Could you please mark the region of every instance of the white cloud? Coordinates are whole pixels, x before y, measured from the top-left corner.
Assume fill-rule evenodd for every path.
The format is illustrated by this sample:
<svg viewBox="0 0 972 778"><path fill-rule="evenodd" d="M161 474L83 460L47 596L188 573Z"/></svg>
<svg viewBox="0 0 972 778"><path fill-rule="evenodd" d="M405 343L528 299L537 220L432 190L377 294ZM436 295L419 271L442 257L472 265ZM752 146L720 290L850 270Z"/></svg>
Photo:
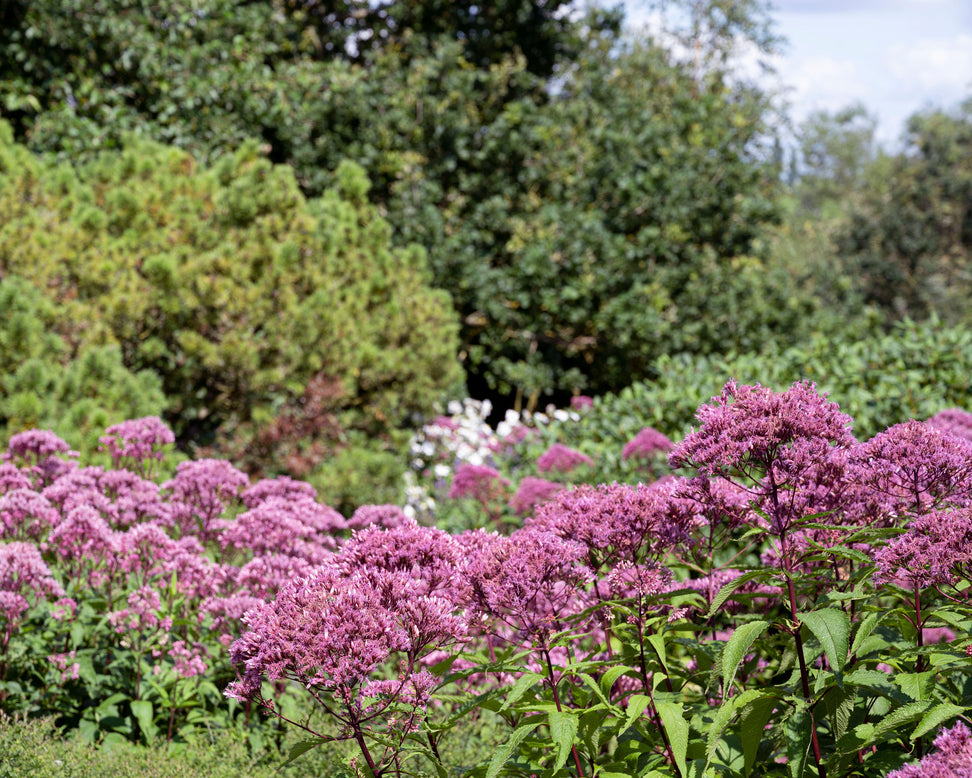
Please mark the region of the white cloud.
<svg viewBox="0 0 972 778"><path fill-rule="evenodd" d="M900 44L892 46L887 50L886 63L889 70L907 88L917 88L923 91L960 90L972 84L972 34L961 34L949 40L937 40L923 39L911 44Z"/></svg>
<svg viewBox="0 0 972 778"><path fill-rule="evenodd" d="M866 96L868 91L867 85L860 75L857 63L850 59L840 59L823 55L782 62L780 77L792 88L792 100L807 112L811 110L835 110Z"/></svg>

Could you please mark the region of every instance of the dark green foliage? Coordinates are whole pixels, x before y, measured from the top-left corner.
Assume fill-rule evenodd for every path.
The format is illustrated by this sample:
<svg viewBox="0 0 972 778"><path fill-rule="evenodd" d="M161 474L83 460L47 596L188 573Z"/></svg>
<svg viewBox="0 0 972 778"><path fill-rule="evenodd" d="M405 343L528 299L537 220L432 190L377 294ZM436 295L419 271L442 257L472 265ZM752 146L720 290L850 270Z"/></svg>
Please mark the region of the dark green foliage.
<svg viewBox="0 0 972 778"><path fill-rule="evenodd" d="M876 118L868 113L862 104L858 103L831 114L825 111L813 112L797 129L797 149L791 161L791 177L799 207L798 215L802 217L823 215L836 216L849 199L865 185L868 166L877 158L877 148L875 140Z"/></svg>
<svg viewBox="0 0 972 778"><path fill-rule="evenodd" d="M429 42L441 38L455 39L463 42L466 60L477 68L487 69L513 53L522 54L530 71L543 76L550 76L560 60L570 57L577 42L574 36L574 27L566 0L502 0L486 3L463 0L425 0L418 2L351 0L286 0L284 7L295 22L303 22L314 34L315 55L320 58L348 59L359 62L366 60L369 53L388 47L395 47L417 40L428 47Z"/></svg>
<svg viewBox="0 0 972 778"><path fill-rule="evenodd" d="M972 99L951 112L935 111L915 115L908 121L905 152L878 160L870 167L868 185L859 204L851 208L847 224L838 236L837 249L853 273L860 277L860 285L866 300L879 306L893 318L920 318L937 311L947 322L969 323L968 301L972 288L970 265L972 249Z"/></svg>
<svg viewBox="0 0 972 778"><path fill-rule="evenodd" d="M693 424L696 408L718 394L725 382L734 377L740 384L758 384L782 391L798 380L811 380L855 420L853 431L858 439L867 439L891 425L913 418L923 420L948 407L967 407L972 383L972 336L965 327L947 328L934 319L926 323L903 322L886 335L875 335L848 342L837 342L820 335L805 344L763 354L702 357L677 356L660 359L655 366L661 378L651 383L636 383L616 394L601 397L579 423L559 425L570 445L580 441L611 443L618 449L644 426L653 426L678 441Z"/></svg>
<svg viewBox="0 0 972 778"><path fill-rule="evenodd" d="M366 200L368 181L360 167L347 162L335 172L335 186L317 200L306 201L288 168L272 165L249 143L211 169L198 168L190 156L174 149L134 139L122 152L103 154L78 171L44 165L16 146L2 152L19 163L0 166L0 269L26 277L46 295L52 326L72 351L104 344L132 371L152 370L162 382L168 418L181 445L223 443L236 434L246 467L275 472L287 467L274 459L281 439L297 446L302 439L322 437L328 453L347 444L351 429L375 439L376 446L459 381L454 324L447 296L429 288L423 250L415 246L392 249L389 226ZM308 424L301 405L312 382L329 387L321 413L330 415L328 435ZM273 437L261 455L249 454L246 442L265 433ZM274 431L277 418L294 413L301 424ZM77 388L85 381L64 375ZM90 363L81 372L98 373Z"/></svg>
<svg viewBox="0 0 972 778"><path fill-rule="evenodd" d="M202 160L257 137L274 162L290 162L303 192L317 195L336 184L332 173L344 157L359 163L374 184L368 197L384 210L399 246L414 242L426 248L435 285L449 291L462 321L461 351L476 391L533 400L553 391L614 391L637 379L654 378L650 365L660 354L758 348L767 340L797 341L808 329L816 304L803 302L789 275L769 263L759 237L776 214L766 95L734 74L730 42L741 34L765 52L773 45L763 4L710 2L692 5L684 35L706 42L692 63L681 62L663 39L628 45L619 37L620 13L597 9L580 18L564 14L563 4L510 0L500 3L282 3L209 0L196 9L176 0L122 7L117 0L34 4L6 34L13 68L3 96L18 132L32 147L80 156L104 145L117 146L128 129L198 152ZM170 283L171 267L163 257L153 257L142 271L157 284ZM110 229L128 229L124 206ZM250 217L229 202L231 220Z"/></svg>

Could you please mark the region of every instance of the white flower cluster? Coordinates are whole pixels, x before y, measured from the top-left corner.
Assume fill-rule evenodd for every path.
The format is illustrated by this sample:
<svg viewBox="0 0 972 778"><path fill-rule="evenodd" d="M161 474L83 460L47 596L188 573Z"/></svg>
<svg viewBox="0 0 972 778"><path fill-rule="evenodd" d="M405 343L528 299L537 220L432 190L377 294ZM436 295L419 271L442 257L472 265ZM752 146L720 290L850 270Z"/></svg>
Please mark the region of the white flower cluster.
<svg viewBox="0 0 972 778"><path fill-rule="evenodd" d="M410 443L411 470L405 473L406 514L415 517L431 517L435 510L434 491L448 483L455 469L462 463L482 465L492 461L493 454L499 446L500 440L486 421L492 410L491 402L467 398L461 402L450 402L447 409L448 414L425 426L414 435Z"/></svg>
<svg viewBox="0 0 972 778"><path fill-rule="evenodd" d="M542 429L553 421L562 422L580 420L580 415L574 410L557 409L554 405L547 406L544 413L517 412L511 409L506 411L505 417L494 430L486 421L492 410L490 401L467 398L462 401L451 401L446 409L448 414L421 428L410 440L411 470L405 473L406 514L414 518L433 519L436 507L434 492L442 489L449 483L456 468L463 464L479 465L494 464L496 454L517 428Z"/></svg>

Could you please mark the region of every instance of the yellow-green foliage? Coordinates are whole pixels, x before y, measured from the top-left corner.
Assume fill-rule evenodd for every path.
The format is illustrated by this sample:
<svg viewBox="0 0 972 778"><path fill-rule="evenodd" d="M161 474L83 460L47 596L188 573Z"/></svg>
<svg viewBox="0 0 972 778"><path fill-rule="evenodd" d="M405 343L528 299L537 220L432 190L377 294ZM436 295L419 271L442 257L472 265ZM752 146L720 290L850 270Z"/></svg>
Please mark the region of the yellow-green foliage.
<svg viewBox="0 0 972 778"><path fill-rule="evenodd" d="M271 165L254 145L247 145L207 170L176 149L133 138L121 152L104 153L77 170L46 164L12 142L9 129L0 124L0 272L28 278L53 304L52 325L71 351L98 345L117 345L127 369L152 369L161 378L170 421L182 443L210 443L220 430L271 423L278 408L298 403L312 379L326 380L332 388L332 407L339 427L380 434L427 407L462 377L455 358L458 331L447 294L430 289L424 255L420 248L391 249L389 226L366 200L368 181L362 169L348 162L335 172L335 187L313 202L305 200L289 167Z"/></svg>

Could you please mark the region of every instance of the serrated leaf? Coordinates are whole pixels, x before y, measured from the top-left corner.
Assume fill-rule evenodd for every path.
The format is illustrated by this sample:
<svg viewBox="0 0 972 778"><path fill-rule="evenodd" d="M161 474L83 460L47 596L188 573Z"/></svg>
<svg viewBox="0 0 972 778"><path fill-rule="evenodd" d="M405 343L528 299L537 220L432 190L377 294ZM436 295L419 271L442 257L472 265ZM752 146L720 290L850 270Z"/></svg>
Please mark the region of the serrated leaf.
<svg viewBox="0 0 972 778"><path fill-rule="evenodd" d="M724 699L715 716L707 734L706 758L702 773L707 771L723 733L735 713L749 703L763 695L761 691L754 689L749 689L734 697Z"/></svg>
<svg viewBox="0 0 972 778"><path fill-rule="evenodd" d="M845 676L844 681L846 685L859 686L878 693L890 699L903 703L909 701L908 697L897 687L892 684L888 674L875 670L861 668Z"/></svg>
<svg viewBox="0 0 972 778"><path fill-rule="evenodd" d="M507 741L498 747L491 760L487 770L485 778L494 778L498 775L509 759L513 752L526 737L539 725L540 721L533 721L522 725L515 730Z"/></svg>
<svg viewBox="0 0 972 778"><path fill-rule="evenodd" d="M542 681L544 676L533 672L524 672L517 680L508 694L500 710L501 712L516 704L524 695L529 690L540 681Z"/></svg>
<svg viewBox="0 0 972 778"><path fill-rule="evenodd" d="M821 645L834 674L837 685L843 689L843 672L847 659L851 626L849 618L843 610L833 608L799 614L799 619L802 624L807 627Z"/></svg>
<svg viewBox="0 0 972 778"><path fill-rule="evenodd" d="M923 702L912 702L901 706L885 715L883 719L875 724L873 738L875 742L881 739L886 734L906 724L921 718L925 713L933 707L933 703L929 701Z"/></svg>
<svg viewBox="0 0 972 778"><path fill-rule="evenodd" d="M911 740L915 740L923 736L946 721L960 715L965 712L967 708L950 703L940 703L925 714L911 735Z"/></svg>
<svg viewBox="0 0 972 778"><path fill-rule="evenodd" d="M296 760L300 756L327 741L327 738L312 738L300 741L293 746L290 751L287 760L282 764L285 766Z"/></svg>
<svg viewBox="0 0 972 778"><path fill-rule="evenodd" d="M937 672L933 670L920 673L895 673L893 680L895 685L912 700L921 701L930 699L936 680Z"/></svg>
<svg viewBox="0 0 972 778"><path fill-rule="evenodd" d="M764 620L758 620L741 625L736 629L724 647L722 653L723 697L728 697L738 667L754 642L769 627L769 622Z"/></svg>
<svg viewBox="0 0 972 778"><path fill-rule="evenodd" d="M642 715L644 711L651 703L651 699L647 695L639 694L631 696L626 707L626 715L625 722L619 733L620 734L627 730L634 722L638 718Z"/></svg>
<svg viewBox="0 0 972 778"><path fill-rule="evenodd" d="M570 754L578 728L578 717L576 712L571 710L552 711L547 715L552 738L558 749L557 759L554 771L561 770Z"/></svg>
<svg viewBox="0 0 972 778"><path fill-rule="evenodd" d="M881 615L875 611L865 616L863 620L858 624L851 649L851 654L857 655L862 644L873 632L878 625Z"/></svg>
<svg viewBox="0 0 972 778"><path fill-rule="evenodd" d="M721 587L704 618L710 618L715 615L736 590L746 583L755 579L769 577L773 572L769 570L755 570L743 574Z"/></svg>
<svg viewBox="0 0 972 778"><path fill-rule="evenodd" d="M791 778L802 778L807 765L812 735L813 719L808 710L796 709L787 719L784 725L787 743L787 762Z"/></svg>
<svg viewBox="0 0 972 778"><path fill-rule="evenodd" d="M765 735L765 727L778 702L777 697L766 695L750 701L741 711L739 731L744 755L744 775L751 775L760 745Z"/></svg>
<svg viewBox="0 0 972 778"><path fill-rule="evenodd" d="M689 722L683 717L683 707L680 703L656 701L655 707L660 717L671 748L679 775L687 776L686 762L689 734Z"/></svg>

